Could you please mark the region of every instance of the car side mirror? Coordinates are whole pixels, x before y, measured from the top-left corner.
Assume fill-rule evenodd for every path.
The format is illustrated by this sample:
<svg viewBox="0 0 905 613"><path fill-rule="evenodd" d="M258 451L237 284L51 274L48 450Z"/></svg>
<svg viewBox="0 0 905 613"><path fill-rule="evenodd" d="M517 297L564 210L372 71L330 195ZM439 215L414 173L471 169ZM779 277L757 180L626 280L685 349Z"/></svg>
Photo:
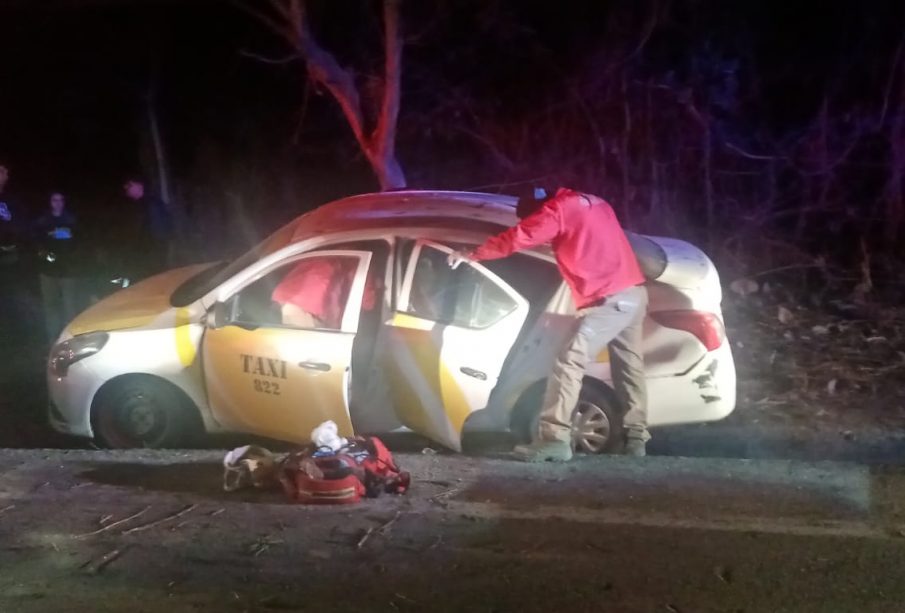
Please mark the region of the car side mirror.
<svg viewBox="0 0 905 613"><path fill-rule="evenodd" d="M228 312L227 305L222 302L216 302L207 313L206 324L208 328L213 329L221 328L227 324L228 320Z"/></svg>

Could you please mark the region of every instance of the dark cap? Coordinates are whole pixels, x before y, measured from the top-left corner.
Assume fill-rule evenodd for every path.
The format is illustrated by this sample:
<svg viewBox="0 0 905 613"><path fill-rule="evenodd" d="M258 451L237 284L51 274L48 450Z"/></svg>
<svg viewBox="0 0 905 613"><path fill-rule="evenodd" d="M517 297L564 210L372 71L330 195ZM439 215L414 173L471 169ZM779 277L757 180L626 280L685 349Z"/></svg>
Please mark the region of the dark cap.
<svg viewBox="0 0 905 613"><path fill-rule="evenodd" d="M519 219L523 219L538 211L549 197L545 189L534 185L527 185L517 192L518 201L516 207L516 214Z"/></svg>

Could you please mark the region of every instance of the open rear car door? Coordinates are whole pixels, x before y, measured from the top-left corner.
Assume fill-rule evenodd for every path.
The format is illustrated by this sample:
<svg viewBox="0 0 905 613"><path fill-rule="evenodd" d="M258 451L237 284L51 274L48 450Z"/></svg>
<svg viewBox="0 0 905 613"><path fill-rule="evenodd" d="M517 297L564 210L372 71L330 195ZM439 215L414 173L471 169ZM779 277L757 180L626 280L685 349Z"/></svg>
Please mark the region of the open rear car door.
<svg viewBox="0 0 905 613"><path fill-rule="evenodd" d="M439 244L424 240L416 242L406 263L395 311L388 325L380 359L398 418L408 427L454 450L461 451L461 435L465 422L472 413L486 407L506 359L526 320L529 309L527 301L499 277L479 264L465 262L453 270L446 262L451 249Z"/></svg>

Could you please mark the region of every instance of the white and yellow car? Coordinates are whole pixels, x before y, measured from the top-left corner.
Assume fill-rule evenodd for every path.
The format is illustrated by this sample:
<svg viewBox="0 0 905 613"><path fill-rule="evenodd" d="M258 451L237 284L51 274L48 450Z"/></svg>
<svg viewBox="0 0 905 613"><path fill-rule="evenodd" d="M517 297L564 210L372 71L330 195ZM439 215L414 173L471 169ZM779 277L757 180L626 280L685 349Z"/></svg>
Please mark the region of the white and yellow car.
<svg viewBox="0 0 905 613"><path fill-rule="evenodd" d="M537 413L545 377L572 322L573 302L548 250L530 251L500 260L449 268L445 260L452 248L476 243L516 222L513 198L478 193L406 191L350 197L321 207L292 221L235 262L191 266L160 274L114 294L83 312L67 326L50 354L48 369L50 423L59 431L89 438L109 447L165 447L182 445L199 432L243 432L299 443L307 442L313 428L327 419L337 422L341 434L390 432L408 428L458 451L464 430L513 430L525 435ZM720 309L721 290L716 269L700 249L677 239L631 236L648 280L650 307L644 330L650 426L722 419L734 409L736 394L735 368ZM575 446L589 452L610 451L620 445L620 409L611 390L608 357L604 351L589 368L573 428ZM329 286L311 276L322 270L334 270Z"/></svg>

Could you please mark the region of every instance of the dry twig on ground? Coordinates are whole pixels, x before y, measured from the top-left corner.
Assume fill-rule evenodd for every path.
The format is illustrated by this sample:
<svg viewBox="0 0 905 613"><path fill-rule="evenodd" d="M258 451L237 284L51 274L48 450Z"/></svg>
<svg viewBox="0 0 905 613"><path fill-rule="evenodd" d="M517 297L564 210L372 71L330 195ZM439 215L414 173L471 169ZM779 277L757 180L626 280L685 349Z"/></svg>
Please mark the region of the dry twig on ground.
<svg viewBox="0 0 905 613"><path fill-rule="evenodd" d="M190 512L196 508L198 504L191 504L177 512L157 520L126 530L121 533L123 535L144 531L180 517Z"/></svg>
<svg viewBox="0 0 905 613"><path fill-rule="evenodd" d="M136 513L116 522L114 522L92 532L77 535L73 538L82 538L95 535L112 529L128 522L142 515L152 508L149 504L147 507Z"/></svg>
<svg viewBox="0 0 905 613"><path fill-rule="evenodd" d="M361 549L364 545L374 533L385 533L388 528L398 520L401 515L401 511L397 511L393 518L392 518L380 526L376 527L372 527L367 530L358 542L356 546L357 549Z"/></svg>

